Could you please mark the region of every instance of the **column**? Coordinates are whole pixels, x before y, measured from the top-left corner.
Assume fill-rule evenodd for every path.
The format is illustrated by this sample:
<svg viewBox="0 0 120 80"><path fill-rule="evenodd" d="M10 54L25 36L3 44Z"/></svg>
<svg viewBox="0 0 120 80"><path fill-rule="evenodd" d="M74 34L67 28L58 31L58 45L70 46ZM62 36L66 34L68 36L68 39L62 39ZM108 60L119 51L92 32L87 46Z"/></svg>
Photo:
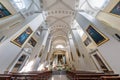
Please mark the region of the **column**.
<svg viewBox="0 0 120 80"><path fill-rule="evenodd" d="M79 68L83 66L84 65L80 65L79 59L77 58L79 58L76 51L76 47L74 43L72 38L69 38L69 43L71 52L70 55L72 54L71 58L72 58L73 55L73 60L71 59L73 64L74 65L76 69L81 69Z"/></svg>
<svg viewBox="0 0 120 80"><path fill-rule="evenodd" d="M80 55L79 61L81 64L82 65L80 69L85 70L92 70L96 69L95 66L92 61L90 57L90 54L88 54L87 50L84 45L79 34L78 35L77 29L73 29L71 33L72 35L73 40L80 53L81 57ZM83 55L86 57L81 56Z"/></svg>
<svg viewBox="0 0 120 80"><path fill-rule="evenodd" d="M43 43L46 39L46 38L48 35L48 30L42 30L41 33L39 40L32 53L34 54L31 54L29 61L26 65L27 65L31 62L33 62L33 65L32 63L30 71L37 71L38 68L40 63L41 59L39 56L39 54L41 50Z"/></svg>
<svg viewBox="0 0 120 80"><path fill-rule="evenodd" d="M47 61L46 60L46 59L49 54L48 55L49 52L50 40L51 42L50 38L47 38L47 39L44 51L43 52L42 58L41 62Z"/></svg>

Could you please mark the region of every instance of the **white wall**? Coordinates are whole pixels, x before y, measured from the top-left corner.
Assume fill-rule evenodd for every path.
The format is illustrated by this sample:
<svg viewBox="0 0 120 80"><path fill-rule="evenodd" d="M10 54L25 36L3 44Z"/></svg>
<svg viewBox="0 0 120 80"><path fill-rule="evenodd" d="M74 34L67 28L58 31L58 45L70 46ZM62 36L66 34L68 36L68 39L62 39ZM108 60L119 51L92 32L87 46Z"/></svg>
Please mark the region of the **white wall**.
<svg viewBox="0 0 120 80"><path fill-rule="evenodd" d="M80 36L77 31L78 30L74 30L73 28L72 33L73 31L73 37L72 35L74 43L76 43L76 45L79 51L81 56L79 58L79 63L81 64L80 69L81 70L87 71L90 70L97 71L95 65L94 66L93 62L89 56L90 56L88 53L88 52L84 45ZM84 58L83 56L84 54ZM88 67L88 65L89 65L89 66Z"/></svg>
<svg viewBox="0 0 120 80"><path fill-rule="evenodd" d="M120 43L117 41L111 36L107 33L106 32L105 28L106 26L105 25L100 23L100 21L96 20L96 19L91 17L84 13L78 13L76 17L77 20L81 27L86 31L86 29L90 24L94 24L97 29L98 29L105 35L109 38L109 41L108 41L100 46L97 47L99 51L108 63L115 73L119 73L120 75L120 63L118 62L120 59L120 52L119 54L120 50L120 44L119 46Z"/></svg>
<svg viewBox="0 0 120 80"><path fill-rule="evenodd" d="M23 31L26 26L25 26L16 33L12 36L2 43L0 45L0 73L2 73L7 70L7 69L9 66L13 61L19 53L21 50L21 48L10 42L11 40L12 39L22 31ZM43 18L41 14L39 16L34 19L28 24L26 25L29 26L30 26L34 33L35 30L36 32L36 30L41 24L43 20Z"/></svg>
<svg viewBox="0 0 120 80"><path fill-rule="evenodd" d="M105 23L109 25L109 27L111 27L115 29L120 31L120 26L119 28L120 22L120 16L110 13L110 12L114 7L120 0L110 0L110 1L106 8L99 12L99 14L97 14L97 19L98 19L105 22Z"/></svg>

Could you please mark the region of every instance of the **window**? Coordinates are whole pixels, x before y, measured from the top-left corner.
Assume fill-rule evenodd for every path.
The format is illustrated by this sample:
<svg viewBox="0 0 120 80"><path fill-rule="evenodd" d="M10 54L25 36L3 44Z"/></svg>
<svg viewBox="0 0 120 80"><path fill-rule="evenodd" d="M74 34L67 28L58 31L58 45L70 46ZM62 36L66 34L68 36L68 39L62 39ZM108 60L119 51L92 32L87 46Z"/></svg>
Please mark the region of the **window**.
<svg viewBox="0 0 120 80"><path fill-rule="evenodd" d="M87 46L92 42L89 37L87 37L84 42L85 46Z"/></svg>
<svg viewBox="0 0 120 80"><path fill-rule="evenodd" d="M74 61L73 56L71 51L71 55L72 61Z"/></svg>
<svg viewBox="0 0 120 80"><path fill-rule="evenodd" d="M77 55L80 57L81 55L78 49L76 48Z"/></svg>
<svg viewBox="0 0 120 80"><path fill-rule="evenodd" d="M16 5L19 9L24 9L25 8L25 4L23 0L14 0L14 1Z"/></svg>
<svg viewBox="0 0 120 80"><path fill-rule="evenodd" d="M87 0L91 6L95 9L99 9L103 8L106 4L106 2L107 4L109 0Z"/></svg>
<svg viewBox="0 0 120 80"><path fill-rule="evenodd" d="M113 36L116 40L120 41L120 35L115 33Z"/></svg>
<svg viewBox="0 0 120 80"><path fill-rule="evenodd" d="M117 34L114 35L120 40L120 36Z"/></svg>
<svg viewBox="0 0 120 80"><path fill-rule="evenodd" d="M57 45L56 48L64 48L64 46L62 45Z"/></svg>

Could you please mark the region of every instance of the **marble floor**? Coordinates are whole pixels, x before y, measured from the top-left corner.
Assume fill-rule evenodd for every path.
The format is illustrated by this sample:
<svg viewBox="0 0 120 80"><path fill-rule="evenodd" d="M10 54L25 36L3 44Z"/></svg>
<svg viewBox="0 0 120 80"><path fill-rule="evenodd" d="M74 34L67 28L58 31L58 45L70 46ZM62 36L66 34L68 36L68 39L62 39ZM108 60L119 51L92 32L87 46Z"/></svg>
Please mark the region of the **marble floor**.
<svg viewBox="0 0 120 80"><path fill-rule="evenodd" d="M48 80L70 80L65 76L67 75L54 75Z"/></svg>

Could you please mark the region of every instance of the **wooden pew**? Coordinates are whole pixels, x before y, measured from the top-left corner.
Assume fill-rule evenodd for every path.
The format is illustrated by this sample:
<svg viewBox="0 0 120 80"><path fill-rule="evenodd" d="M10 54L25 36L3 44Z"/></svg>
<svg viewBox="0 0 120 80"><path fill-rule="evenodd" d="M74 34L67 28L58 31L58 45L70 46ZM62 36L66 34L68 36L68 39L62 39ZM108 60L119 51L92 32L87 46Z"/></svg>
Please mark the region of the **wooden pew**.
<svg viewBox="0 0 120 80"><path fill-rule="evenodd" d="M0 80L11 80L11 75L7 74L0 74Z"/></svg>
<svg viewBox="0 0 120 80"><path fill-rule="evenodd" d="M103 76L99 79L102 80L120 80L120 76Z"/></svg>
<svg viewBox="0 0 120 80"><path fill-rule="evenodd" d="M0 80L11 80L11 76L5 76L7 75L3 76L4 75L1 76L0 74Z"/></svg>
<svg viewBox="0 0 120 80"><path fill-rule="evenodd" d="M51 77L52 73L52 71L41 71L43 72L39 71L32 71L27 73L34 74L35 74L35 73L39 75L37 76L41 79L46 80Z"/></svg>
<svg viewBox="0 0 120 80"><path fill-rule="evenodd" d="M51 77L52 73L52 71L42 71L44 72L36 71L33 71L29 72L19 73L15 73L11 72L10 74L0 74L0 80L47 80Z"/></svg>
<svg viewBox="0 0 120 80"><path fill-rule="evenodd" d="M117 74L106 74L102 73L90 72L88 72L84 71L86 72L81 71L83 72L79 71L67 71L67 77L71 80L101 80L101 77L104 76L112 76L116 77L120 75Z"/></svg>
<svg viewBox="0 0 120 80"><path fill-rule="evenodd" d="M82 79L91 80L100 80L101 76L115 76L115 77L119 75L117 74L76 74L76 76L75 80L84 80Z"/></svg>
<svg viewBox="0 0 120 80"><path fill-rule="evenodd" d="M33 79L34 80L38 79L38 75L36 74L27 74L19 73L15 73L17 74L12 74L11 78L13 79L11 80L18 80L16 79L23 80L28 80Z"/></svg>

